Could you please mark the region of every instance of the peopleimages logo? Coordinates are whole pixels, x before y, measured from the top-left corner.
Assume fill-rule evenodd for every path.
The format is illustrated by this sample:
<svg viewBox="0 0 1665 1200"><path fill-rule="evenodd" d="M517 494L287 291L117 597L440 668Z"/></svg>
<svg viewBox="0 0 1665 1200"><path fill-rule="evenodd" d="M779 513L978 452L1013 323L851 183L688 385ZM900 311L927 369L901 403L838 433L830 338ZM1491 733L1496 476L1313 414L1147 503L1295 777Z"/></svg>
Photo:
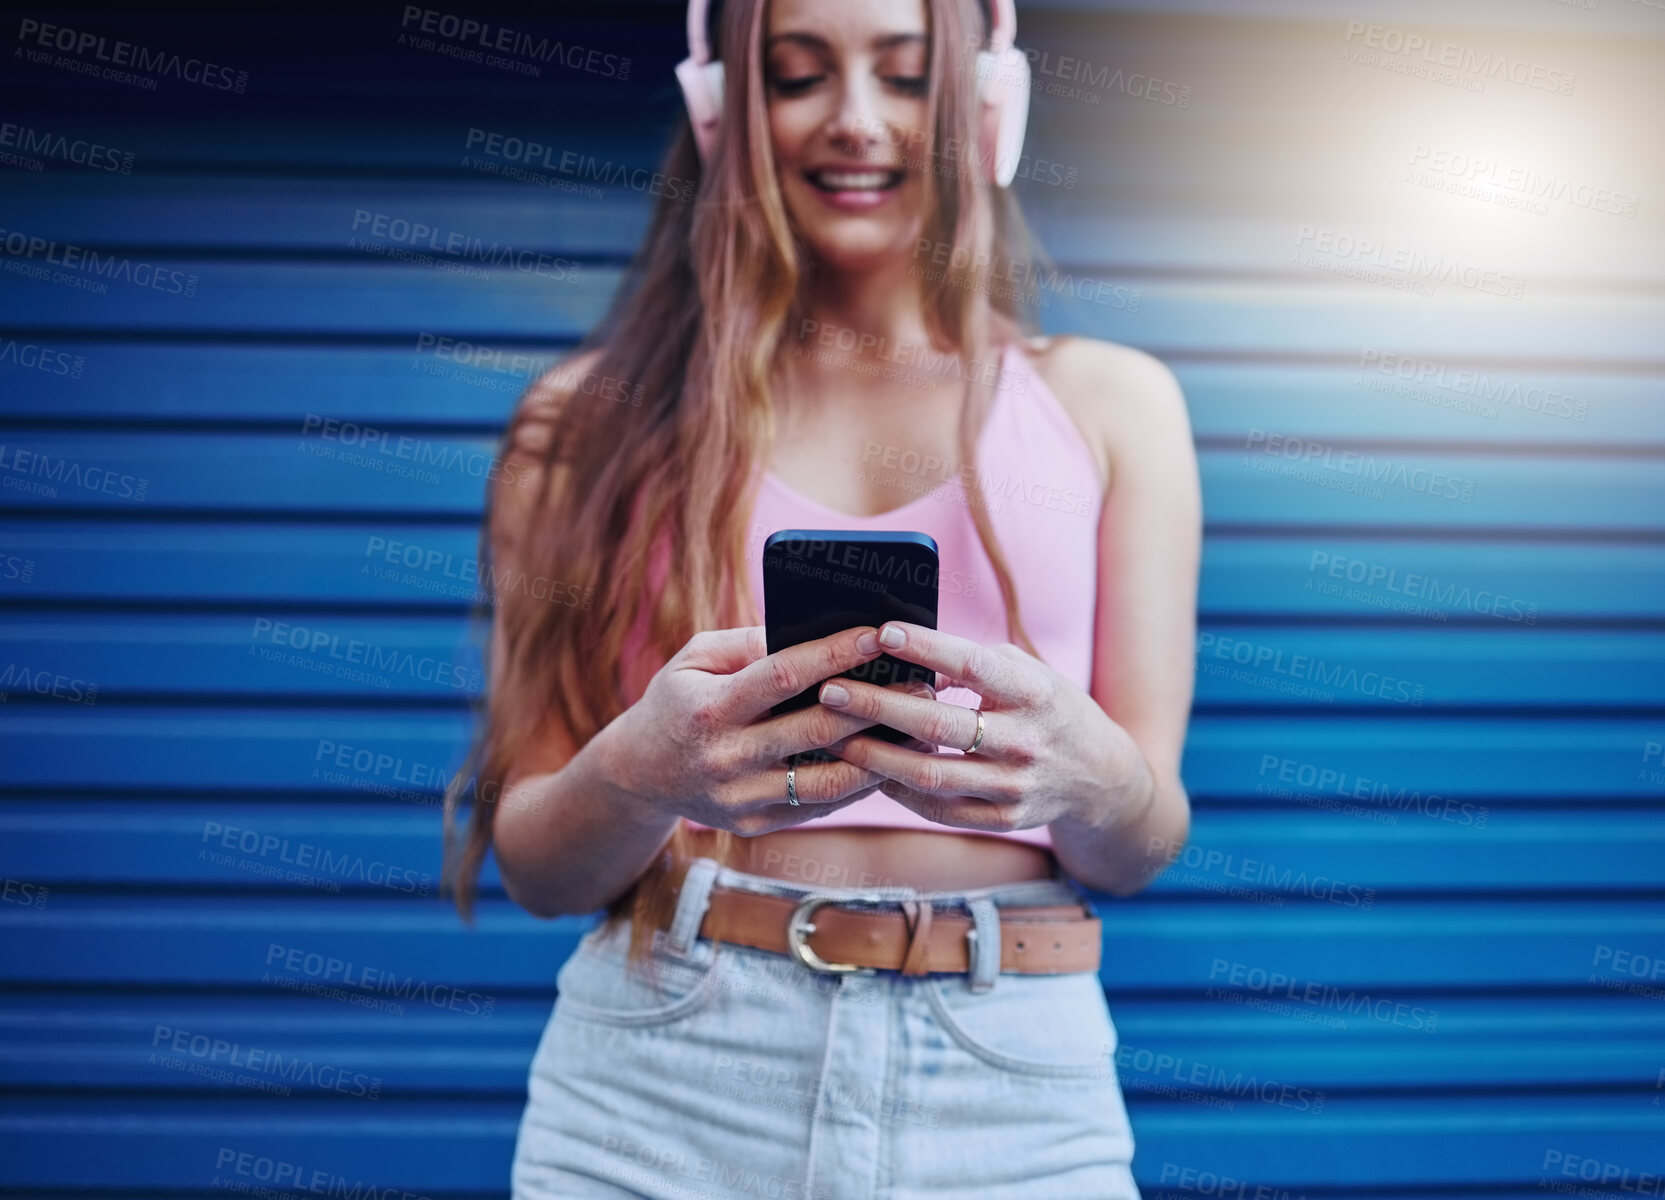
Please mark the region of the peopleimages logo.
<svg viewBox="0 0 1665 1200"><path fill-rule="evenodd" d="M1323 660L1277 647L1205 631L1198 634L1197 655L1199 660L1209 657L1304 682L1421 707L1425 694L1425 685L1392 676L1380 671L1339 664L1332 665Z"/></svg>
<svg viewBox="0 0 1665 1200"><path fill-rule="evenodd" d="M820 539L781 539L771 552L770 565L778 566L787 573L831 580L842 585L855 585L877 593L885 591L890 580L909 579L917 586L928 587L934 583L945 593L971 595L975 590L976 580L957 570L944 571L910 555L883 552L855 543L840 544Z"/></svg>
<svg viewBox="0 0 1665 1200"><path fill-rule="evenodd" d="M152 1037L151 1048L188 1056L207 1066L233 1068L283 1081L283 1095L289 1095L288 1086L301 1085L361 1098L378 1099L383 1084L380 1078L268 1049L250 1046L209 1035L157 1024ZM158 1057L154 1052L151 1057L153 1064Z"/></svg>
<svg viewBox="0 0 1665 1200"><path fill-rule="evenodd" d="M38 155L43 159L54 159L108 172L131 174L134 158L133 152L119 150L85 139L72 139L65 135L40 130L10 122L0 122L0 147L7 147L26 155Z"/></svg>
<svg viewBox="0 0 1665 1200"><path fill-rule="evenodd" d="M433 472L415 472L415 468L435 467L495 483L501 476L508 483L523 487L535 482L536 472L518 469L514 463L501 461L491 453L469 449L461 443L426 439L308 412L303 419L301 447L318 457L335 458L351 465L364 465L393 475L407 469L426 482L437 482L440 477ZM341 447L357 454L336 453Z"/></svg>
<svg viewBox="0 0 1665 1200"><path fill-rule="evenodd" d="M0 698L6 697L8 689L15 689L32 694L51 697L73 703L96 704L99 692L98 685L79 678L72 678L44 669L34 669L11 662L0 675Z"/></svg>
<svg viewBox="0 0 1665 1200"><path fill-rule="evenodd" d="M430 34L471 48L564 66L568 69L623 81L629 78L632 62L631 58L544 37L539 37L507 27L413 5L405 5L401 22L402 29Z"/></svg>
<svg viewBox="0 0 1665 1200"><path fill-rule="evenodd" d="M301 626L264 617L256 617L250 635L251 643L267 642L275 650L259 655L251 644L249 655L289 665L321 665L332 668L364 668L341 671L342 678L357 678L369 672L384 672L388 674L369 678L383 680L377 686L388 687L387 675L403 675L411 679L471 692L478 691L484 678L481 669L432 656L418 657L406 649L350 638L321 628ZM284 650L301 652L285 656Z"/></svg>
<svg viewBox="0 0 1665 1200"><path fill-rule="evenodd" d="M1650 740L1644 743L1642 759L1642 767L1638 774L1639 779L1658 784L1665 784L1665 770L1649 767L1650 762L1657 761L1665 768L1665 742Z"/></svg>
<svg viewBox="0 0 1665 1200"><path fill-rule="evenodd" d="M1375 890L1319 874L1313 875L1251 857L1242 857L1216 848L1207 848L1189 840L1170 862L1208 874L1215 872L1226 879L1239 880L1257 888L1302 895L1318 900L1367 911L1372 910ZM1166 839L1153 835L1148 841L1147 851L1152 852L1173 845ZM1184 881L1195 882L1195 877L1185 877Z"/></svg>
<svg viewBox="0 0 1665 1200"><path fill-rule="evenodd" d="M460 263L505 267L557 281L575 279L581 274L582 264L570 259L494 241L487 243L484 239L458 231L447 230L391 214L355 209L351 225L355 237L349 239L349 248L386 252L391 247L416 254L415 262L425 263L453 259ZM429 258L429 253L442 256L438 261ZM490 278L483 274L475 277Z"/></svg>
<svg viewBox="0 0 1665 1200"><path fill-rule="evenodd" d="M1472 503L1475 481L1384 457L1379 459L1374 454L1340 449L1330 444L1251 428L1244 444L1246 450L1258 452L1260 462L1276 467L1280 458L1305 469L1309 477L1320 479L1327 477L1312 475L1312 467L1335 477L1352 477L1360 481L1398 486L1434 497ZM1258 460L1245 456L1244 464L1254 466Z"/></svg>
<svg viewBox="0 0 1665 1200"><path fill-rule="evenodd" d="M1160 1086L1166 1084L1198 1088L1239 1098L1249 1097L1259 1102L1317 1115L1323 1111L1327 1094L1323 1091L1284 1084L1273 1078L1260 1079L1237 1068L1226 1068L1168 1053L1133 1046L1123 1042L1110 1054L1121 1074L1125 1090L1171 1094L1173 1089Z"/></svg>
<svg viewBox="0 0 1665 1200"><path fill-rule="evenodd" d="M55 485L77 488L112 498L140 502L147 498L149 479L123 474L117 474L97 465L90 466L42 452L0 443L0 474L6 477L1 487L54 497L58 494Z"/></svg>
<svg viewBox="0 0 1665 1200"><path fill-rule="evenodd" d="M998 254L972 250L944 241L922 237L917 239L909 272L932 282L947 278L958 286L968 286L966 281L955 279L960 274L986 274L992 294L1005 294L1025 303L1047 303L1053 294L1131 312L1140 311L1143 298L1141 290L1086 277L1081 277L1019 259L1004 259Z"/></svg>
<svg viewBox="0 0 1665 1200"><path fill-rule="evenodd" d="M0 879L0 902L9 903L37 909L45 909L50 889L28 882L5 877Z"/></svg>
<svg viewBox="0 0 1665 1200"><path fill-rule="evenodd" d="M484 594L477 585L486 584L494 597L516 592L552 603L589 610L593 604L594 588L542 576L530 577L524 571L488 564L483 578L478 560L470 557L461 558L442 550L372 535L367 539L365 555L383 563L469 586L471 594ZM402 577L377 574L377 578L393 578L400 582L409 582Z"/></svg>
<svg viewBox="0 0 1665 1200"><path fill-rule="evenodd" d="M1383 590L1416 601L1428 601L1445 609L1457 609L1528 625L1535 624L1540 605L1485 588L1473 589L1468 584L1451 581L1441 582L1436 576L1314 549L1309 562L1309 574L1321 572L1332 578Z"/></svg>
<svg viewBox="0 0 1665 1200"><path fill-rule="evenodd" d="M0 581L15 581L26 584L32 582L36 565L34 560L21 558L14 555L0 554Z"/></svg>
<svg viewBox="0 0 1665 1200"><path fill-rule="evenodd" d="M212 1186L218 1189L267 1196L293 1196L301 1193L334 1197L349 1197L353 1200L430 1200L429 1196L389 1187L377 1187L362 1180L352 1180L329 1171L229 1147L218 1147L215 1164L216 1171L229 1171L225 1177L216 1174Z"/></svg>
<svg viewBox="0 0 1665 1200"><path fill-rule="evenodd" d="M1638 214L1640 197L1634 194L1581 182L1556 174L1547 175L1533 168L1505 163L1490 157L1417 144L1411 154L1411 165L1432 177L1478 189L1471 193L1457 189L1452 193L1488 199L1490 188L1514 196L1505 206L1513 207L1532 206L1529 210L1547 214L1546 201L1564 202L1573 207L1635 219Z"/></svg>
<svg viewBox="0 0 1665 1200"><path fill-rule="evenodd" d="M918 371L925 376L970 380L991 387L1000 386L1004 374L1001 357L997 354L985 362L963 360L955 349L897 340L865 330L805 318L800 321L794 355L801 357L805 354L805 342L859 357L871 357L879 363ZM1027 378L1018 376L1013 391L1027 391Z"/></svg>
<svg viewBox="0 0 1665 1200"><path fill-rule="evenodd" d="M0 229L0 245L11 260L5 266L6 272L22 274L29 278L47 279L100 294L107 294L109 282L130 284L140 288L189 298L195 296L199 276L121 255L102 254L96 250L70 243L64 243L15 230ZM64 268L56 273L49 271L48 267ZM31 266L38 259L44 266Z"/></svg>
<svg viewBox="0 0 1665 1200"><path fill-rule="evenodd" d="M465 141L465 148L519 166L545 170L582 183L594 183L626 188L652 196L666 196L684 203L692 203L697 193L697 180L685 180L643 167L604 159L531 139L470 126Z"/></svg>
<svg viewBox="0 0 1665 1200"><path fill-rule="evenodd" d="M1407 247L1390 247L1370 238L1302 223L1298 228L1293 262L1313 268L1361 278L1373 282L1394 282L1425 288L1420 294L1433 295L1432 286L1438 282L1519 301L1524 296L1524 281L1521 277L1465 263L1454 257ZM1390 272L1386 277L1376 272Z"/></svg>
<svg viewBox="0 0 1665 1200"><path fill-rule="evenodd" d="M1194 1195L1217 1198L1221 1200L1306 1200L1306 1194L1295 1195L1289 1191L1251 1183L1191 1166L1164 1161L1158 1180L1163 1184L1177 1184L1179 1190L1158 1193L1156 1200Z"/></svg>
<svg viewBox="0 0 1665 1200"><path fill-rule="evenodd" d="M0 365L16 366L21 368L40 371L46 374L81 379L85 365L85 356L71 354L66 351L12 338L0 340Z"/></svg>
<svg viewBox="0 0 1665 1200"><path fill-rule="evenodd" d="M1485 50L1412 31L1348 20L1344 40L1352 44L1356 39L1365 47L1393 56L1405 65L1415 60L1425 70L1444 70L1461 75L1475 76L1479 86L1470 90L1484 90L1484 80L1507 82L1557 94L1571 96L1577 77L1571 73L1499 51Z"/></svg>
<svg viewBox="0 0 1665 1200"><path fill-rule="evenodd" d="M1615 1194L1608 1189L1616 1188L1617 1193L1632 1193L1639 1196L1665 1196L1665 1177L1657 1173L1636 1170L1625 1165L1555 1149L1547 1149L1540 1169L1547 1174L1558 1174L1566 1178L1603 1185L1600 1195ZM1544 1180L1539 1185L1547 1190L1576 1193L1581 1196L1598 1194L1593 1190Z"/></svg>
<svg viewBox="0 0 1665 1200"><path fill-rule="evenodd" d="M1411 812L1450 823L1484 829L1489 813L1489 807L1456 800L1431 792L1424 796L1420 789L1410 789L1362 776L1356 776L1332 767L1263 753L1258 774L1263 781L1270 770L1278 782L1344 798L1367 801L1394 811Z"/></svg>
<svg viewBox="0 0 1665 1200"><path fill-rule="evenodd" d="M314 873L320 877L341 880L356 879L369 885L421 896L428 896L433 880L429 874L375 860L367 861L363 856L344 851L339 853L317 845L251 829L226 825L211 820L205 822L201 840L205 844L212 842L219 847ZM199 851L202 858L207 851Z"/></svg>
<svg viewBox="0 0 1665 1200"><path fill-rule="evenodd" d="M1123 69L1033 47L1021 49L1029 63L1029 86L1030 91L1098 104L1100 100L1098 93L1112 93L1184 109L1189 107L1192 93L1191 84L1164 80L1138 72L1128 72ZM975 63L975 54L983 48L981 34L968 34L966 64ZM997 68L997 77L1005 81L1017 81L1021 76L1002 67Z"/></svg>
<svg viewBox="0 0 1665 1200"><path fill-rule="evenodd" d="M1245 963L1214 958L1209 971L1210 991L1219 991L1221 984L1263 997L1292 1001L1319 1009L1369 1017L1380 1022L1429 1033L1436 1031L1439 1015L1436 1011L1383 996L1379 997L1299 978Z"/></svg>
<svg viewBox="0 0 1665 1200"><path fill-rule="evenodd" d="M26 46L32 44L44 51L55 50L80 61L73 67L79 72L155 89L155 79L143 76L170 76L181 81L209 88L242 94L246 89L248 72L168 51L160 51L100 34L49 24L30 18L22 18L16 39ZM46 56L37 51L24 51L30 61L40 61ZM69 66L62 58L48 65ZM125 66L140 74L114 70ZM94 63L113 64L100 70Z"/></svg>
<svg viewBox="0 0 1665 1200"><path fill-rule="evenodd" d="M401 977L396 972L272 942L266 951L265 964L287 974L334 987L410 1001L489 1019L495 1009L495 997L413 977Z"/></svg>
<svg viewBox="0 0 1665 1200"><path fill-rule="evenodd" d="M1495 419L1499 409L1512 406L1525 413L1584 422L1588 416L1589 400L1537 386L1494 377L1478 370L1450 368L1438 362L1369 348L1362 349L1358 367L1382 378L1368 381L1361 372L1358 386L1408 397L1439 406L1478 412L1489 419ZM1434 389L1447 395L1439 398L1426 389ZM1414 385L1395 389L1393 382ZM1471 397L1476 403L1462 403Z"/></svg>

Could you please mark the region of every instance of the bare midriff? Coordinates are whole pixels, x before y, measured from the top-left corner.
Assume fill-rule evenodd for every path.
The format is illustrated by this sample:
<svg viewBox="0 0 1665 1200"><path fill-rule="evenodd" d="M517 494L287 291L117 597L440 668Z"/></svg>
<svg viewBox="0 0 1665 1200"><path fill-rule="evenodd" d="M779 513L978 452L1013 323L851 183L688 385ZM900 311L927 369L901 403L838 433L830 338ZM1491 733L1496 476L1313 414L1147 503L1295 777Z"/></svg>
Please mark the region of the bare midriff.
<svg viewBox="0 0 1665 1200"><path fill-rule="evenodd" d="M839 888L910 886L923 891L953 891L1052 877L1055 861L1051 850L1033 844L978 834L878 828L848 827L820 829L797 827L739 840L725 865L744 872L818 887Z"/></svg>

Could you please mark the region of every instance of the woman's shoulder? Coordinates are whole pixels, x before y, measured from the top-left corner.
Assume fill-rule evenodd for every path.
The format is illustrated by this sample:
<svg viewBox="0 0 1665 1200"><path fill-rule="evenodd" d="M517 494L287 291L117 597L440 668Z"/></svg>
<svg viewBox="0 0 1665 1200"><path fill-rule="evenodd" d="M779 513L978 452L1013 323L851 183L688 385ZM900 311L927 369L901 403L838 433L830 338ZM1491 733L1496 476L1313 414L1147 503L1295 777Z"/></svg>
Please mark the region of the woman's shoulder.
<svg viewBox="0 0 1665 1200"><path fill-rule="evenodd" d="M552 434L567 401L582 389L585 379L592 376L605 348L599 347L566 356L539 375L522 393L506 429L493 488L491 530L500 554L522 539L536 518L535 508L545 472L552 469L547 456ZM553 483L561 479L560 467L556 465Z"/></svg>
<svg viewBox="0 0 1665 1200"><path fill-rule="evenodd" d="M1190 430L1182 392L1171 370L1153 355L1133 347L1093 338L1070 335L1025 338L1018 341L1043 381L1080 428L1101 469L1101 478L1107 478L1108 468L1135 442L1146 445L1152 432L1179 425Z"/></svg>
<svg viewBox="0 0 1665 1200"><path fill-rule="evenodd" d="M546 448L549 436L566 403L593 374L607 347L597 346L563 357L534 379L522 394L512 415L510 426L513 436L508 452L538 455Z"/></svg>
<svg viewBox="0 0 1665 1200"><path fill-rule="evenodd" d="M1043 336L1021 339L1019 343L1054 393L1068 404L1072 398L1084 403L1110 405L1169 404L1179 397L1179 386L1170 369L1153 355L1133 347L1104 340L1073 335Z"/></svg>

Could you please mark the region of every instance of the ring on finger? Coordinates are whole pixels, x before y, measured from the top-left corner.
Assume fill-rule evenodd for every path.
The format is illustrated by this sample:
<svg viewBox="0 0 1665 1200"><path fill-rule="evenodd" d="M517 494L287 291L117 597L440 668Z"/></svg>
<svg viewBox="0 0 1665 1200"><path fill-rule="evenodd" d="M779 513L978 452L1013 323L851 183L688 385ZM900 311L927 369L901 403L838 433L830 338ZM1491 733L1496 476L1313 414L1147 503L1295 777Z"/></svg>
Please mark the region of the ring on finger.
<svg viewBox="0 0 1665 1200"><path fill-rule="evenodd" d="M975 753L980 747L984 739L985 731L985 720L983 710L979 707L976 711L977 722L975 735L971 744L963 753L967 755Z"/></svg>
<svg viewBox="0 0 1665 1200"><path fill-rule="evenodd" d="M800 806L795 785L795 775L796 765L794 761L788 766L787 775L787 783L788 803L793 806Z"/></svg>

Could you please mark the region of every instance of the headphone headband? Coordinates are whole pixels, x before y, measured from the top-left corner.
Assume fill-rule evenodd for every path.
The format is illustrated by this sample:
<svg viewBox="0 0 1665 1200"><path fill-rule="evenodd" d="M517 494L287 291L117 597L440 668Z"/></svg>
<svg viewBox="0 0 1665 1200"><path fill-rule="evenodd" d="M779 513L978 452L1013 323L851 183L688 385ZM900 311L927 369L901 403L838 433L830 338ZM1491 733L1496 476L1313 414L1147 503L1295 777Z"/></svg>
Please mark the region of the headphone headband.
<svg viewBox="0 0 1665 1200"><path fill-rule="evenodd" d="M704 65L712 61L707 36L707 20L710 0L691 0L687 16L687 31L690 57L697 65Z"/></svg>
<svg viewBox="0 0 1665 1200"><path fill-rule="evenodd" d="M704 65L713 61L707 35L707 28L710 0L690 0L687 16L687 32L690 58L695 64ZM988 0L990 9L990 50L998 55L1011 48L1015 42L1016 16L1014 0Z"/></svg>
<svg viewBox="0 0 1665 1200"><path fill-rule="evenodd" d="M1014 0L990 0L991 16L990 49L993 53L1002 54L1015 45L1016 17Z"/></svg>

